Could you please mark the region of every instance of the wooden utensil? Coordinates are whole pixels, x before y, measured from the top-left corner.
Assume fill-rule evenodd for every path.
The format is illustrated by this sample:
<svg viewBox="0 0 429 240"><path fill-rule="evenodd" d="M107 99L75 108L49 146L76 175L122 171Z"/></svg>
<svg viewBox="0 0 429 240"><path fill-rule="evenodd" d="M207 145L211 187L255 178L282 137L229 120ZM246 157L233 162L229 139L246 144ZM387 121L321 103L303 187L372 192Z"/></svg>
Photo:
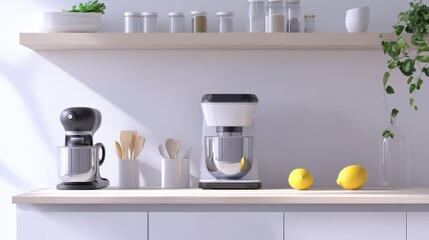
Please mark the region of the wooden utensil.
<svg viewBox="0 0 429 240"><path fill-rule="evenodd" d="M130 158L133 159L133 155L135 144L137 140L138 135L137 131L130 131L132 134L132 139L130 144L130 148L129 155L130 153Z"/></svg>
<svg viewBox="0 0 429 240"><path fill-rule="evenodd" d="M190 147L183 156L182 159L189 159L190 157L191 152L192 148L193 147Z"/></svg>
<svg viewBox="0 0 429 240"><path fill-rule="evenodd" d="M122 153L123 159L129 159L129 152L130 146L132 141L133 131L121 131L120 136L120 142L122 146Z"/></svg>
<svg viewBox="0 0 429 240"><path fill-rule="evenodd" d="M171 138L168 138L165 143L165 147L170 158L171 159L175 159L177 154L178 148L179 150L179 146L177 142L177 141Z"/></svg>
<svg viewBox="0 0 429 240"><path fill-rule="evenodd" d="M169 155L167 155L163 145L162 144L158 146L159 152L162 157L166 159L170 158L167 156Z"/></svg>
<svg viewBox="0 0 429 240"><path fill-rule="evenodd" d="M140 154L141 153L145 142L145 138L139 135L138 134L137 141L136 139L135 144L133 148L134 150L132 154L132 159L137 159Z"/></svg>
<svg viewBox="0 0 429 240"><path fill-rule="evenodd" d="M118 159L122 160L123 159L122 156L123 150L122 152L122 147L119 142L115 141L115 150L118 157Z"/></svg>

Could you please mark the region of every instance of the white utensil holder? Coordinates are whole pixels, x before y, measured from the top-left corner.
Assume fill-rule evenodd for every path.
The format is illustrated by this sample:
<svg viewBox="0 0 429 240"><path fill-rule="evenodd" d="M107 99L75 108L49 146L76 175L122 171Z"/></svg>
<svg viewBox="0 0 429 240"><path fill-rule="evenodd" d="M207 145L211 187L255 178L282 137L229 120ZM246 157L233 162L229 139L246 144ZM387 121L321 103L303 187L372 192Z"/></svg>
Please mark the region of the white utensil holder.
<svg viewBox="0 0 429 240"><path fill-rule="evenodd" d="M124 160L119 160L119 186L120 188L129 189L136 189L140 187L140 172L139 159L122 159Z"/></svg>
<svg viewBox="0 0 429 240"><path fill-rule="evenodd" d="M189 159L172 159L162 158L162 169L161 167L162 182L161 184L162 188L189 188L190 169L189 164Z"/></svg>

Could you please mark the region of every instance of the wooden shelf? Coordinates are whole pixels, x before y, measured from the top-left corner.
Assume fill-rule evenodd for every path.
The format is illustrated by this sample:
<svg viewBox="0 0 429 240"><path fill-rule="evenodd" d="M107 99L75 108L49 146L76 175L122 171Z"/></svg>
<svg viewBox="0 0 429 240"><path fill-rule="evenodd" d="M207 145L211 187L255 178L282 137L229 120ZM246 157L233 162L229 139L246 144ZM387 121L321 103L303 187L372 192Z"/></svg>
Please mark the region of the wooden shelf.
<svg viewBox="0 0 429 240"><path fill-rule="evenodd" d="M381 39L379 33L225 33L223 34L217 33L118 33L20 33L20 44L34 50L381 50Z"/></svg>
<svg viewBox="0 0 429 240"><path fill-rule="evenodd" d="M345 204L364 205L390 205L394 204L421 205L429 204L429 189L409 189L377 190L371 189L351 191L341 190L311 190L299 191L291 189L271 189L249 190L213 190L191 189L149 189L123 190L112 188L90 191L81 191L77 190L69 191L50 189L44 189L26 193L13 197L11 201L15 204L149 204L153 205L160 204L180 204L184 205L195 204L238 204L243 205L247 204L284 205L304 205L308 204L327 205L341 205Z"/></svg>

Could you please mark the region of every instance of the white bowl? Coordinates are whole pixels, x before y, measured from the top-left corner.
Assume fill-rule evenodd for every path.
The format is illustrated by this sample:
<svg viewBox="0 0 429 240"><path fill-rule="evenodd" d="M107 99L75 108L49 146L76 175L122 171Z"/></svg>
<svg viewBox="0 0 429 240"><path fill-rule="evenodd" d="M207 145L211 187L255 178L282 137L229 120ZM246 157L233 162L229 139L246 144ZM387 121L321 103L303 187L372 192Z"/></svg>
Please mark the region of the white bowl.
<svg viewBox="0 0 429 240"><path fill-rule="evenodd" d="M345 22L346 28L349 33L362 33L367 31L369 25L369 21L360 21L346 20Z"/></svg>
<svg viewBox="0 0 429 240"><path fill-rule="evenodd" d="M355 8L345 11L348 13L354 13L365 12L369 12L370 9L369 6L364 6L362 7Z"/></svg>
<svg viewBox="0 0 429 240"><path fill-rule="evenodd" d="M101 22L101 13L90 13L68 12L44 12L43 15L43 23L40 31L47 32L96 32L100 28Z"/></svg>

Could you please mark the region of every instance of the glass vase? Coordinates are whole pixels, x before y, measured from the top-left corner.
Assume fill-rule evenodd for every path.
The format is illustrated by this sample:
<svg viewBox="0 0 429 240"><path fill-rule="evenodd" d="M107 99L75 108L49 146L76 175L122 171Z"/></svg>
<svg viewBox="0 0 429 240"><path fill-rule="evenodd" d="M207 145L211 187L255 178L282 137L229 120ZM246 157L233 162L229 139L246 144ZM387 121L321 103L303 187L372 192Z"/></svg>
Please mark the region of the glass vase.
<svg viewBox="0 0 429 240"><path fill-rule="evenodd" d="M383 134L381 141L380 150L379 173L379 183L381 187L398 188L409 187L409 176L410 178L409 169L410 162L409 151L409 144L401 130L396 126L396 119L392 117L388 126L384 132L388 131L392 134L390 135Z"/></svg>

